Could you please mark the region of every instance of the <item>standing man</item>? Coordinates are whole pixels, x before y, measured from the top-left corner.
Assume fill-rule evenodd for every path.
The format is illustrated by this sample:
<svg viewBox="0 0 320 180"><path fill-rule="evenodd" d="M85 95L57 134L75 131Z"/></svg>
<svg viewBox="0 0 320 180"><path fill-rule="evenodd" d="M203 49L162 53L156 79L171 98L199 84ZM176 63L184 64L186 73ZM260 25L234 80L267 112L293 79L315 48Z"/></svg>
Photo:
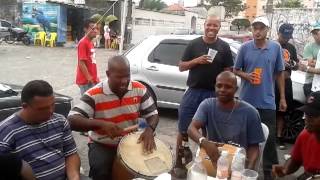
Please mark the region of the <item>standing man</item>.
<svg viewBox="0 0 320 180"><path fill-rule="evenodd" d="M307 61L307 66L302 65L300 69L303 71L307 72L306 77L306 83L303 87L305 96L307 97L311 92L313 78L314 74L320 74L319 70L315 69L316 64L317 60L317 56L320 49L320 23L316 23L312 28L311 33L313 37L314 41L315 42L311 42L306 45L303 52L303 60L306 61Z"/></svg>
<svg viewBox="0 0 320 180"><path fill-rule="evenodd" d="M205 35L195 39L190 42L186 49L182 59L179 64L179 71L185 71L189 70L188 80L187 81L188 89L185 93L181 102L179 110L179 124L178 122L179 133L177 137L177 153L178 155L178 150L181 146L183 140L185 144L188 140L187 129L200 103L205 99L214 96L215 87L214 86L217 75L225 70L232 70L233 60L230 48L228 44L217 37L221 24L219 17L215 16L208 16L204 24ZM174 173L179 176L176 172L177 168L174 168L173 174ZM209 50L213 53L211 57L208 54ZM178 167L179 163L176 163L176 167Z"/></svg>
<svg viewBox="0 0 320 180"><path fill-rule="evenodd" d="M284 74L283 76L284 65L282 55L282 49L278 43L267 39L267 35L269 28L269 20L265 17L257 17L252 23L253 36L254 40L248 41L242 45L238 53L235 68L235 73L242 78L240 93L240 98L254 106L258 110L262 122L268 126L270 132L265 147L263 155L263 165L265 180L271 179L271 173L272 165L278 163L275 134L276 134L276 108L274 90L275 79L278 84L280 97L279 104L279 111L285 111L287 107L285 98L284 85Z"/></svg>
<svg viewBox="0 0 320 180"><path fill-rule="evenodd" d="M285 97L287 105L287 111L291 110L293 107L292 108L293 102L293 94L291 77L291 71L296 69L298 62L297 54L295 46L288 42L292 38L292 36L294 29L292 25L287 23L280 25L278 32L278 41L280 44L282 48L284 64L285 64L284 78L285 80ZM279 146L280 149L285 149L285 145L284 140L282 136L282 133L284 125L284 116L286 112L283 112L279 111L279 102L280 98L279 89L276 83L275 86L275 99L277 110L276 114L277 138L277 142Z"/></svg>
<svg viewBox="0 0 320 180"><path fill-rule="evenodd" d="M97 33L97 28L96 24L92 19L91 21L90 19L85 21L84 26L85 36L79 41L78 48L78 62L76 78L76 84L79 86L81 95L100 81L97 75L97 70L95 56L95 51L94 46L92 40L96 37Z"/></svg>
<svg viewBox="0 0 320 180"><path fill-rule="evenodd" d="M141 117L146 119L148 125L138 140L143 143L144 149L147 153L151 151L155 148L154 136L154 132L159 120L158 112L156 105L146 87L141 83L130 80L130 68L128 60L124 57L120 56L115 56L108 60L108 69L106 72L108 79L98 84L86 92L82 97L80 103L73 108L68 117L72 129L78 131L89 131L89 153L88 151L90 170L89 175L94 180L99 180L112 179L112 165L117 153L117 147L120 140L119 136L125 135L129 133L125 129L138 124L137 118Z"/></svg>

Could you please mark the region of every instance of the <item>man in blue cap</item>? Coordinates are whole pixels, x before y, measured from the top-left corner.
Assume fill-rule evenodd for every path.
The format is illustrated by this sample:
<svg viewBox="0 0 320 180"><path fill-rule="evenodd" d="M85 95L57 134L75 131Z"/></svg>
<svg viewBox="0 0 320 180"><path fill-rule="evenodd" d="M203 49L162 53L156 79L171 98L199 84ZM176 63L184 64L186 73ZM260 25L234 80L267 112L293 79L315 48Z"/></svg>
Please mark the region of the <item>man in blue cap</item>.
<svg viewBox="0 0 320 180"><path fill-rule="evenodd" d="M292 38L292 36L294 29L292 25L287 23L283 23L279 28L278 33L278 40L277 40L280 44L282 48L284 64L285 64L284 79L285 77L285 97L287 104L287 111L283 112L279 111L279 103L280 97L278 87L276 83L275 86L275 99L277 111L276 115L277 115L276 123L277 127L277 142L279 146L280 149L285 149L285 146L284 141L282 136L282 132L284 125L284 116L286 112L292 109L293 96L292 83L290 76L291 76L291 70L295 70L298 62L297 54L295 46L288 42Z"/></svg>

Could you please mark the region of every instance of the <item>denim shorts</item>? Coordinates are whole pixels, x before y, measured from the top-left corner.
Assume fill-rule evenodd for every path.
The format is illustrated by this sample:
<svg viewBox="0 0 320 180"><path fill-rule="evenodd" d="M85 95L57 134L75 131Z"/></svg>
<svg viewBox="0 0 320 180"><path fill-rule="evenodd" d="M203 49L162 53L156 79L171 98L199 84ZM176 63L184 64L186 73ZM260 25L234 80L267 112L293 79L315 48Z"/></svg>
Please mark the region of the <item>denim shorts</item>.
<svg viewBox="0 0 320 180"><path fill-rule="evenodd" d="M182 99L179 109L179 115L178 128L180 133L187 133L188 128L197 109L201 102L206 99L211 97L215 97L215 94L213 90L201 89L193 88L189 88L185 93Z"/></svg>
<svg viewBox="0 0 320 180"><path fill-rule="evenodd" d="M93 83L89 83L84 85L79 85L80 91L81 96L88 90L94 86L94 84Z"/></svg>

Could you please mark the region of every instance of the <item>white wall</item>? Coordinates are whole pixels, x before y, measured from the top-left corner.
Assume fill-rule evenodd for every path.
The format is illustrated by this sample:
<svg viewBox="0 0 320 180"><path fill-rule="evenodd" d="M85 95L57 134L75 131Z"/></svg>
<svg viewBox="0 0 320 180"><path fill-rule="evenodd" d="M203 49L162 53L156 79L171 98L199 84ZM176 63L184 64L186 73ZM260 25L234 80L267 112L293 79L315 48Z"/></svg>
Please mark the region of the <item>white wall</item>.
<svg viewBox="0 0 320 180"><path fill-rule="evenodd" d="M185 12L185 15L179 15L164 13L156 12L147 10L137 9L133 9L133 18L132 41L133 45L138 42L151 35L165 34L169 34L173 33L177 29L191 29L191 19L193 16L196 17L196 25L197 29L203 29L204 19L199 18L198 15L192 12Z"/></svg>

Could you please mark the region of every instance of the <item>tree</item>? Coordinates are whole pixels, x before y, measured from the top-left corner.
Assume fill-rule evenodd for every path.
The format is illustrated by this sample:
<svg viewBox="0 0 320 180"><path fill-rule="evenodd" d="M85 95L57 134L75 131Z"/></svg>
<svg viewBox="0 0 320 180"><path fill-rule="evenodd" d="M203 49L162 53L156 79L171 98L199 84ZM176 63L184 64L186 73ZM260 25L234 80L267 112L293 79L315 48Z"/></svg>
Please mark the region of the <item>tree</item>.
<svg viewBox="0 0 320 180"><path fill-rule="evenodd" d="M303 6L300 0L281 0L281 2L277 3L276 6L278 8L302 8Z"/></svg>
<svg viewBox="0 0 320 180"><path fill-rule="evenodd" d="M240 0L207 0L205 1L211 5L209 6L224 6L226 11L226 16L228 17L237 16L239 12L245 10L245 5L241 3L243 2Z"/></svg>
<svg viewBox="0 0 320 180"><path fill-rule="evenodd" d="M140 0L139 5L140 8L154 10L160 10L167 7L167 6L163 1L159 0Z"/></svg>

